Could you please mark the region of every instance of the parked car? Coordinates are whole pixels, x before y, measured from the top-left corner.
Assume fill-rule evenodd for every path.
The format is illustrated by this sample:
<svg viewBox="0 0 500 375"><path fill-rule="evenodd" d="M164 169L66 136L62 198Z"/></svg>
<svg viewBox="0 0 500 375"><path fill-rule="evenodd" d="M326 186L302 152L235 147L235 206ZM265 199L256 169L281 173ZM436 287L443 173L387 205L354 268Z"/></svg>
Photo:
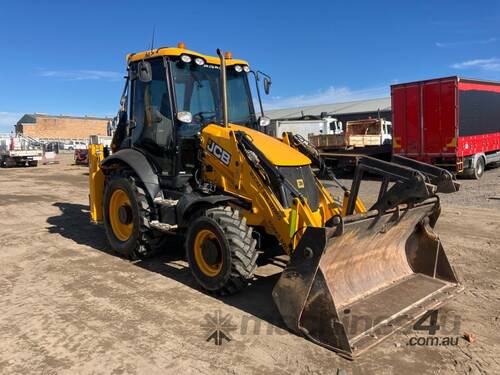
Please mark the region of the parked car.
<svg viewBox="0 0 500 375"><path fill-rule="evenodd" d="M77 149L82 150L87 149L87 145L85 142L77 141L69 141L69 142L63 144L63 149L66 150L72 151Z"/></svg>

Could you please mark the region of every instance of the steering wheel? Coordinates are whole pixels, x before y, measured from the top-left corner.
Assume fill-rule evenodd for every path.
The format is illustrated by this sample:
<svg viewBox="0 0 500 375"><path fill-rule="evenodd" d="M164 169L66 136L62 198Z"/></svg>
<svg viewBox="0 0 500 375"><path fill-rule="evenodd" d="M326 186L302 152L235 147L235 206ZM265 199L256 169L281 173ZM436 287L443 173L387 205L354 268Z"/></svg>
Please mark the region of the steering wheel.
<svg viewBox="0 0 500 375"><path fill-rule="evenodd" d="M200 122L203 123L207 120L215 117L216 116L216 112L214 111L201 111L193 115L193 119L195 119Z"/></svg>

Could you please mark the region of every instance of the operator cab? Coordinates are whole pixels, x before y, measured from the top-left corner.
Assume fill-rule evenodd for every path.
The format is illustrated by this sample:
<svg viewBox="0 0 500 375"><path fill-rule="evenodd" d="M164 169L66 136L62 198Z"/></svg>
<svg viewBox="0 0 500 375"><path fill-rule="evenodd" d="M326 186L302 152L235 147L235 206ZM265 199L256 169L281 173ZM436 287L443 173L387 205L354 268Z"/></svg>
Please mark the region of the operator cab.
<svg viewBox="0 0 500 375"><path fill-rule="evenodd" d="M121 121L126 121L125 131L115 133L117 149L130 147L140 150L155 166L164 188L168 189L181 190L197 171L198 135L207 124L223 124L223 104L221 98L220 59L202 55L182 48L162 48L128 56L128 67L129 73L121 107L129 106L123 109L126 113L119 116ZM245 61L232 59L231 55L226 55L226 64L228 107L228 119L230 123L241 125L256 129L258 125L247 74L251 71Z"/></svg>

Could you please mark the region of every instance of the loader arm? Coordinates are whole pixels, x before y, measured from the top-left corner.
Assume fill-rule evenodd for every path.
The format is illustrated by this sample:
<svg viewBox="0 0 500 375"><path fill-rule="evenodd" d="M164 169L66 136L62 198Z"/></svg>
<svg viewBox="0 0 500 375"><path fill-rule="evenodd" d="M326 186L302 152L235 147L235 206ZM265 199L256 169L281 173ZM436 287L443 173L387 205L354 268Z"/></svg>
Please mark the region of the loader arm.
<svg viewBox="0 0 500 375"><path fill-rule="evenodd" d="M210 125L204 128L201 139L202 156L200 162L204 165L202 179L216 186L221 193L230 194L252 204L250 209L241 209L249 225L263 227L267 233L275 237L288 255L295 248L306 227L324 227L333 217L341 214L341 208L334 201L330 194L314 176L309 165L282 167L275 165L262 149L255 145L260 136L271 143L271 147L282 147L286 152L295 151L273 138L253 130L232 124L229 128L225 128L215 125ZM279 170L293 170L302 182L301 188L296 185ZM230 162L227 166L217 155L224 152L230 155ZM301 154L297 154L302 163L310 161ZM314 203L315 209L311 208L310 203ZM306 182L309 189L305 189Z"/></svg>

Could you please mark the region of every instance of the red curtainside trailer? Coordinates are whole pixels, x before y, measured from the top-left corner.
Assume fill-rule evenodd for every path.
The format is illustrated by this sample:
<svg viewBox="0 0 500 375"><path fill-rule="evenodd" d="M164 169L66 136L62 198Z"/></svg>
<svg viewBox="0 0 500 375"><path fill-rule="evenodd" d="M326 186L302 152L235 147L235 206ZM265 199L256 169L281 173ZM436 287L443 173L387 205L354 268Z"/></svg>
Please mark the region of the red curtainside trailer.
<svg viewBox="0 0 500 375"><path fill-rule="evenodd" d="M393 85L391 89L393 120L393 153L446 168L473 178L481 178L486 165L500 161L500 82L483 81L456 77L443 78Z"/></svg>

